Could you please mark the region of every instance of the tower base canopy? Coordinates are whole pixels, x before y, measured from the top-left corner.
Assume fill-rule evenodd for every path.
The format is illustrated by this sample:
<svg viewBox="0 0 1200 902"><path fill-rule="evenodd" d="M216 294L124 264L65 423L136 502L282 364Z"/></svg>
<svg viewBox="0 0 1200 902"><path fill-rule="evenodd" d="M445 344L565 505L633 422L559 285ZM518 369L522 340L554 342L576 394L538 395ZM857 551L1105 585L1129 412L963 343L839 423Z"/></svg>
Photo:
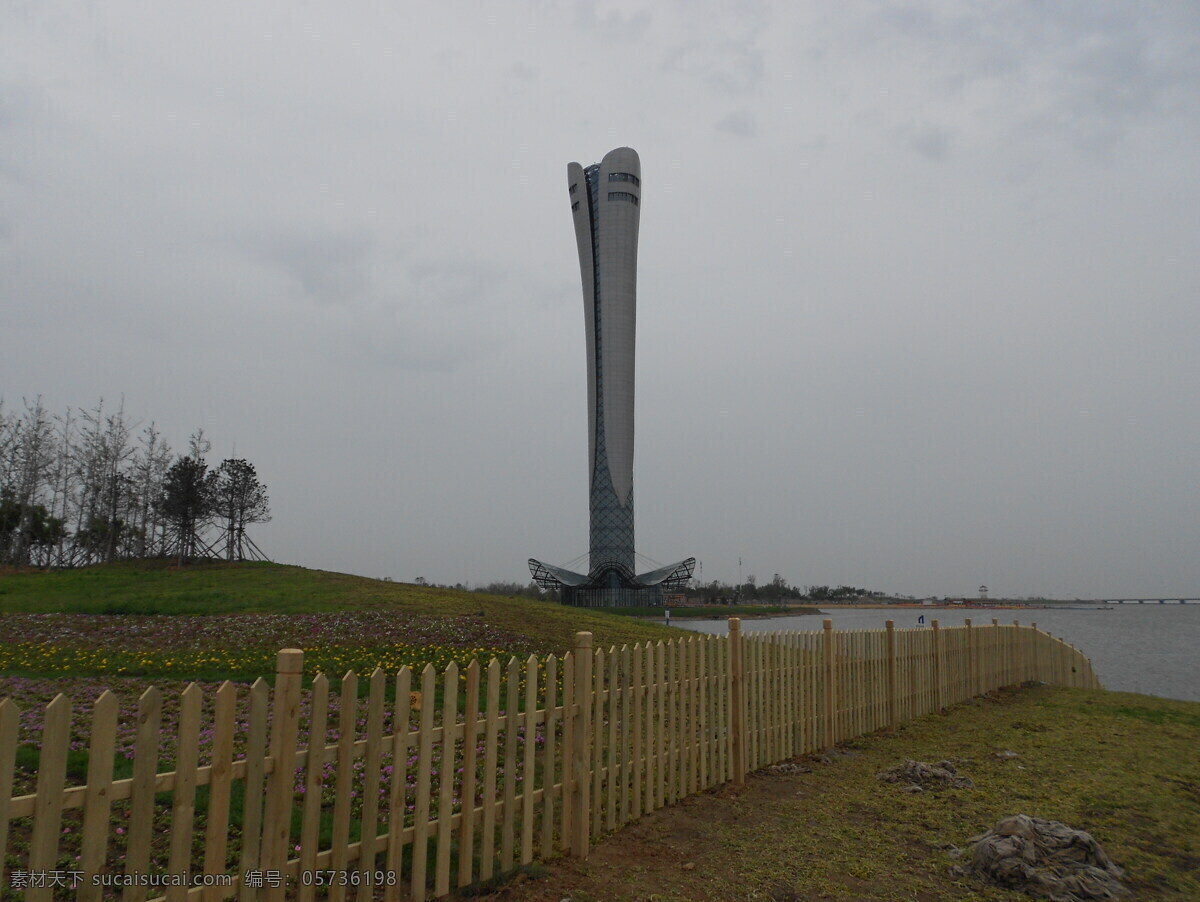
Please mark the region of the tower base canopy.
<svg viewBox="0 0 1200 902"><path fill-rule="evenodd" d="M532 577L542 588L560 591L563 603L571 606L604 608L658 606L663 604L664 590L682 587L690 579L695 566L695 558L688 558L683 561L638 575L617 564L600 565L585 576L562 568L544 564L536 559L528 559Z"/></svg>

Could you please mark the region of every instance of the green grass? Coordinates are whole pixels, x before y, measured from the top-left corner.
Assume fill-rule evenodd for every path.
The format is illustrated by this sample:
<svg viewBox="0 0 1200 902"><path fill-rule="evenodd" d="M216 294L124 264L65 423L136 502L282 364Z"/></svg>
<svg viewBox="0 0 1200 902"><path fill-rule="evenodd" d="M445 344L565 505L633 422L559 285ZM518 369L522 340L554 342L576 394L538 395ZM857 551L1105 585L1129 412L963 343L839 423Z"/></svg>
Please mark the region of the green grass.
<svg viewBox="0 0 1200 902"><path fill-rule="evenodd" d="M850 742L828 760L810 759L811 772L797 775L751 775L744 790L723 787L664 810L597 843L585 867L568 860L551 866L549 876L526 892L513 889L506 899L653 899L696 902L741 899L784 900L1015 900L1029 898L953 874L951 852L1005 817L1019 812L1089 831L1126 872L1132 899L1200 900L1200 704L1120 693L1041 686L998 694ZM976 787L910 794L875 777L878 772L909 759L934 763L949 757ZM1017 752L1015 759L996 758L1000 749Z"/></svg>
<svg viewBox="0 0 1200 902"><path fill-rule="evenodd" d="M53 572L0 571L0 613L41 613L172 615L205 615L265 613L328 613L358 610L394 611L437 617L479 616L487 625L527 637L535 648L560 653L569 649L576 631L590 630L598 647L664 640L680 633L659 625L546 602L405 584L271 563L209 563L175 567L164 561L113 564Z"/></svg>

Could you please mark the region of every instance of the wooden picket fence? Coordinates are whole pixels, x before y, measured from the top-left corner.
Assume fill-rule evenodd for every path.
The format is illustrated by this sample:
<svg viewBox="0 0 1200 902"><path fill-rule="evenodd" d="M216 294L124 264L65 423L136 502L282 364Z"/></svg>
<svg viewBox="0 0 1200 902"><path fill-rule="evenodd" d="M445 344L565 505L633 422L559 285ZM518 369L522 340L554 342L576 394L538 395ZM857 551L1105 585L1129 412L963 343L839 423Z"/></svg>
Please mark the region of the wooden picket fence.
<svg viewBox="0 0 1200 902"><path fill-rule="evenodd" d="M107 691L93 705L86 784L65 786L71 706L61 694L45 710L35 793L12 798L20 712L10 698L0 701L0 850L7 852L3 883L10 898L39 902L62 898L216 902L223 899L427 899L562 853L586 857L593 838L689 795L728 782L740 783L756 769L944 708L995 688L1031 680L1091 689L1101 686L1086 656L1031 624L962 627L841 631L785 632L744 633L732 618L728 636L700 636L631 648L593 649L591 633L580 633L566 656L445 669L370 675L365 693L365 723L360 720L358 677L349 672L339 683L335 741L328 742L332 686L322 674L302 691L302 651L280 651L274 689L260 678L241 701L245 716L235 716L238 688L226 682L213 697L208 763L200 764L202 692L194 683L181 694L174 767L159 773L162 693L150 688L139 699L132 777L113 779L118 700ZM75 818L79 860L61 848L64 821ZM384 732L385 708L390 708L392 730Z"/></svg>

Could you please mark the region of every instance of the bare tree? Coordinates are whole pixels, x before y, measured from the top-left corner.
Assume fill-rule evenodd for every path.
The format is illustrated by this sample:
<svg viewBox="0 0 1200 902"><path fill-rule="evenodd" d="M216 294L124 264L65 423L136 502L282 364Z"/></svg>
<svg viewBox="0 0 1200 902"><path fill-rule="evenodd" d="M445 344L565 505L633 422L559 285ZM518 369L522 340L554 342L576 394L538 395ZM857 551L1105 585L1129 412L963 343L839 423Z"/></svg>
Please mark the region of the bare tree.
<svg viewBox="0 0 1200 902"><path fill-rule="evenodd" d="M5 448L7 460L3 467L5 483L2 487L5 508L4 535L0 538L9 561L18 565L30 563L31 547L45 545L48 513L42 502L54 461L53 446L53 425L39 395L33 402L25 401L25 412L11 424L6 424Z"/></svg>
<svg viewBox="0 0 1200 902"><path fill-rule="evenodd" d="M8 411L0 398L0 562L62 567L128 558L175 555L180 561L201 555L243 559L250 553L264 557L246 534L247 525L270 520L268 492L247 460L227 460L217 472L209 472L205 458L212 446L200 428L188 438L189 454L177 458L153 422L132 440L137 425L126 417L123 399L114 412L107 411L103 399L89 410L67 408L65 415L51 418L39 397L19 411ZM214 507L218 487L222 490L219 509Z"/></svg>
<svg viewBox="0 0 1200 902"><path fill-rule="evenodd" d="M137 508L136 512L135 543L131 551L132 557L143 558L164 552L164 544L159 536L159 529L161 522L161 506L158 502L166 474L171 464L171 449L153 423L142 430L139 440L140 444L132 465L132 470Z"/></svg>
<svg viewBox="0 0 1200 902"><path fill-rule="evenodd" d="M88 563L98 558L109 563L117 558L126 524L126 509L130 503L130 492L133 482L126 470L134 453L130 440L132 425L125 417L123 398L115 413L104 415L102 399L93 410L81 411L80 440L77 447L75 468L79 489L75 544Z"/></svg>

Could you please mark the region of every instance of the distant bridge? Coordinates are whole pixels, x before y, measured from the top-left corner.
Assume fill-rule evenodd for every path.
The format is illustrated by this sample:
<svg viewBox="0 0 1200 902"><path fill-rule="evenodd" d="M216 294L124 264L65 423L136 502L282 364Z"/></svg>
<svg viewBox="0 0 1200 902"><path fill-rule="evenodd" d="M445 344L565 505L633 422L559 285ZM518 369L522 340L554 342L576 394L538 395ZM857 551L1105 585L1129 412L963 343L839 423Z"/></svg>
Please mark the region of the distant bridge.
<svg viewBox="0 0 1200 902"><path fill-rule="evenodd" d="M1134 598L1100 599L1096 603L1116 604L1200 604L1200 598L1193 597L1191 598Z"/></svg>

